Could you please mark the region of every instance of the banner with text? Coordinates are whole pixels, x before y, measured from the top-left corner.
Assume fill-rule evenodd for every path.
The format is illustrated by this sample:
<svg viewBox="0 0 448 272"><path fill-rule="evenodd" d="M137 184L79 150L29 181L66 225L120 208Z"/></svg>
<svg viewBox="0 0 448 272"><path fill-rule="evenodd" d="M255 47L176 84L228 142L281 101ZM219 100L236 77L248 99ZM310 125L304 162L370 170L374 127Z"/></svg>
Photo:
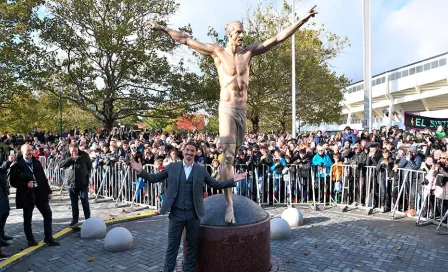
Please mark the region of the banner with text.
<svg viewBox="0 0 448 272"><path fill-rule="evenodd" d="M442 126L444 129L448 129L448 118L437 118L421 116L408 113L404 113L405 127L408 128L424 129L427 128L432 130L436 130L438 126Z"/></svg>

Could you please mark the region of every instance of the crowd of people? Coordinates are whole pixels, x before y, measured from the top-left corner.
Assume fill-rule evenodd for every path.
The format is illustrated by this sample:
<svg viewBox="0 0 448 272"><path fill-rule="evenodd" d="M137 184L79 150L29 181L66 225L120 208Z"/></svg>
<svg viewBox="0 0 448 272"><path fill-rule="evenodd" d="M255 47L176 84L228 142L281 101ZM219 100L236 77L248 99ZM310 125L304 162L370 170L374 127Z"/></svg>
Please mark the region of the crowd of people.
<svg viewBox="0 0 448 272"><path fill-rule="evenodd" d="M354 191L343 179L365 180L366 172L364 166L375 166L378 187L389 188L373 193L375 207L383 203L385 212L391 209L391 198L394 193L391 183L397 176L397 169L421 170L427 173L424 180L409 179L410 189L417 183L435 183L437 177L448 177L447 147L448 143L443 127L439 127L437 131L423 130L404 130L394 126L389 128L383 127L378 129L359 131L347 127L341 132L329 133L322 131L299 133L294 137L289 134L246 134L245 140L234 158L235 172L249 172L248 177L235 188L235 192L265 203L270 195L266 192L272 192L269 203L286 199L293 203L310 201L310 191L314 190L316 200L322 202L323 192L328 191L327 180L331 183L332 193L336 201L347 198L349 202L364 201L365 199L358 200L350 193L346 196L341 195L342 186L346 186L348 192ZM46 241L54 246L58 243L51 239L51 210L48 205L48 201L51 197L51 191L45 176L41 177L40 167L36 163L40 157L45 157L47 162L52 160L65 170L64 182L70 189L73 219L70 225L77 225L79 216L78 199L81 199L85 219L89 218L88 191L89 180L92 170L122 164L129 164L131 159L155 166L158 172L169 164L181 160L185 145L189 142L196 142L198 148L194 160L198 164L207 165L211 176L219 179L218 169L223 154L218 135L198 133L192 134L171 132L167 133L155 129L149 130L140 130L115 128L109 133L102 131L98 133L74 131L55 136L52 132L43 132L38 128L35 132L24 135L14 135L6 132L0 139L0 144L3 144L2 187L3 191L1 195L7 197L9 186L5 181L11 164L19 161L19 176L9 185L16 187L18 195L33 189L40 192L30 204L23 198L24 203L17 202L17 207L24 208L24 218L25 230L30 246L35 243L31 230L31 214L35 205L44 216ZM4 236L4 225L8 212L0 207L0 232L1 236L0 245L5 245L8 238ZM411 194L405 195L408 206L404 207L409 215L415 215L415 208L413 190L408 190ZM18 182L21 171L33 176L27 176L22 182ZM361 182L354 184L356 190L363 190ZM23 167L28 162L33 162L34 157L34 162L30 168ZM283 193L281 188L288 188L288 192ZM444 185L444 178L438 184ZM11 173L8 180L14 178ZM313 187L312 179L316 180Z"/></svg>

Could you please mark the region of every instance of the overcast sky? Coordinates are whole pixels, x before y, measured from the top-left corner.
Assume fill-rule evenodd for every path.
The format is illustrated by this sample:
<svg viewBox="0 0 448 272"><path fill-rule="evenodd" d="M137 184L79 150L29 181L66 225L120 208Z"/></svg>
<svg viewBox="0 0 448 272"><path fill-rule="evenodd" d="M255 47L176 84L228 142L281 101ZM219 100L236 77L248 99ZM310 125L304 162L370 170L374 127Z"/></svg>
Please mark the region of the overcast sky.
<svg viewBox="0 0 448 272"><path fill-rule="evenodd" d="M445 29L448 24L448 0L372 0L372 65L373 75L443 53L448 52L448 36ZM330 63L338 74L344 74L354 82L362 79L362 37L363 33L362 20L362 0L295 0L297 13L300 17L310 8L317 3L319 15L314 18L315 22L324 23L327 30L343 37L347 36L352 46ZM248 7L256 6L261 0L176 0L180 5L179 12L170 19L171 26L176 27L191 24L195 38L202 41L211 42L207 35L209 25L222 33L225 24L234 20L240 20L244 15ZM283 0L271 0L281 7ZM182 54L190 50L184 49Z"/></svg>

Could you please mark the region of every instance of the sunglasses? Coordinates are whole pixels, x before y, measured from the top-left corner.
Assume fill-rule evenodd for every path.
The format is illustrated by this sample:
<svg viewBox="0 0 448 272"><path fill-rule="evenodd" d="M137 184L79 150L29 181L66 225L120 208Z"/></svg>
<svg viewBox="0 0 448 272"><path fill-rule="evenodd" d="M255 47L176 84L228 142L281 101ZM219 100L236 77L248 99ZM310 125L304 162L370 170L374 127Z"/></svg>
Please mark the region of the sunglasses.
<svg viewBox="0 0 448 272"><path fill-rule="evenodd" d="M440 159L446 159L446 157L440 157Z"/></svg>

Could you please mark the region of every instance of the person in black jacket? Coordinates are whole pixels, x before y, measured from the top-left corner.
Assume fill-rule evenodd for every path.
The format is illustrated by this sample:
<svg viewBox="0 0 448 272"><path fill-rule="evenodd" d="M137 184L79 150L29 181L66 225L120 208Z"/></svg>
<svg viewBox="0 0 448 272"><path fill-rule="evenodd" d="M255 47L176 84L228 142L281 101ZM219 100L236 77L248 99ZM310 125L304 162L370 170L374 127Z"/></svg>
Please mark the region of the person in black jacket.
<svg viewBox="0 0 448 272"><path fill-rule="evenodd" d="M0 168L0 247L7 246L11 245L6 241L13 239L13 237L6 236L4 230L9 213L10 209L9 200L9 186L7 178L8 170L15 161L15 155L11 154L8 159ZM0 248L0 254L0 258L8 257L7 253L6 255Z"/></svg>
<svg viewBox="0 0 448 272"><path fill-rule="evenodd" d="M306 149L301 149L299 152L299 156L293 163L293 165L297 165L297 167L290 167L290 171L295 175L295 171L298 171L297 176L298 177L300 181L301 191L302 195L299 197L301 197L301 201L304 202L308 201L308 194L309 190L308 189L310 186L310 176L311 162L309 157L307 154ZM292 203L295 203L294 199Z"/></svg>
<svg viewBox="0 0 448 272"><path fill-rule="evenodd" d="M37 207L44 219L44 242L51 246L59 246L59 243L54 240L52 236L52 212L48 201L52 199L52 192L42 166L40 162L32 156L33 154L33 150L32 146L28 144L24 144L21 148L21 154L17 158L17 162L11 166L10 175L10 180L11 186L17 188L16 195L16 209L23 209L24 225L24 230L29 246L36 246L37 244L33 236L31 223L34 207Z"/></svg>
<svg viewBox="0 0 448 272"><path fill-rule="evenodd" d="M258 181L258 198L259 204L264 201L263 197L266 195L265 192L265 185L269 184L268 181L269 167L272 165L273 161L272 157L267 151L267 150L266 146L261 146L260 149L260 154L255 148L254 155L254 165L258 170L256 173L258 178L257 183Z"/></svg>
<svg viewBox="0 0 448 272"><path fill-rule="evenodd" d="M357 143L352 146L353 151L348 150L344 150L342 154L343 158L346 159L347 163L352 165L352 173L350 173L350 177L354 176L355 180L355 195L349 198L353 199L357 202L364 203L365 198L365 194L363 193L365 188L364 181L365 174L365 170L364 166L366 165L367 159L367 154L360 149L360 145ZM350 192L352 191L350 188ZM360 195L360 199L358 198Z"/></svg>
<svg viewBox="0 0 448 272"><path fill-rule="evenodd" d="M394 175L394 170L393 172L394 165L394 161L392 158L388 149L382 149L382 158L379 159L376 166L376 170L378 174L378 179L380 186L380 205L382 212L386 212L390 211L391 205L391 189L392 185L391 182Z"/></svg>
<svg viewBox="0 0 448 272"><path fill-rule="evenodd" d="M88 154L84 151L80 151L78 145L75 143L69 146L70 155L64 159L61 160L60 165L61 168L66 168L65 174L66 182L69 187L69 192L72 209L72 220L69 226L73 226L77 224L79 219L79 215L78 200L81 199L84 214L86 221L90 216L90 209L88 199L88 188L90 176L92 168L92 163Z"/></svg>

